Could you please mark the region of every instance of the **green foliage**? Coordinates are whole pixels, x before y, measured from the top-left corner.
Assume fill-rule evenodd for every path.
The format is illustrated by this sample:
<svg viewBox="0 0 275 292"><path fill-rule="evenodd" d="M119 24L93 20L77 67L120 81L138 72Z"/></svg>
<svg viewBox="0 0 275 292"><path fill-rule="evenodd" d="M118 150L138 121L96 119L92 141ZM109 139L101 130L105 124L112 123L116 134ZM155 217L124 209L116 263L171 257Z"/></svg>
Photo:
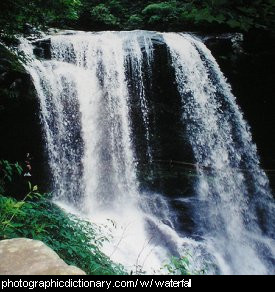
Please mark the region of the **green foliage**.
<svg viewBox="0 0 275 292"><path fill-rule="evenodd" d="M119 19L114 16L110 11L108 7L107 8L104 4L100 4L91 9L91 16L93 20L99 24L103 25L112 26L110 27L115 26L119 24Z"/></svg>
<svg viewBox="0 0 275 292"><path fill-rule="evenodd" d="M197 24L205 22L211 23L215 21L215 16L211 13L209 9L205 8L201 9L193 8L190 12L188 11L184 11L181 16L183 20L193 21L196 25Z"/></svg>
<svg viewBox="0 0 275 292"><path fill-rule="evenodd" d="M174 1L172 2L166 2L156 3L150 4L143 9L142 13L146 15L159 15L166 16L170 14L176 13L175 8L176 10L176 2Z"/></svg>
<svg viewBox="0 0 275 292"><path fill-rule="evenodd" d="M0 160L0 240L22 237L39 240L43 242L53 249L67 263L81 268L88 274L94 275L125 274L123 267L114 263L99 250L105 240L109 240L100 234L100 227L97 226L87 221L81 220L75 216L66 213L50 201L50 194L41 194L38 190L38 186L28 182L28 191L23 200L18 201L11 197L3 196L6 192L5 186L7 181L12 182L14 175L22 175L23 169L18 163L13 164L5 160Z"/></svg>
<svg viewBox="0 0 275 292"><path fill-rule="evenodd" d="M177 23L179 15L180 9L178 9L176 1L171 1L169 2L163 2L150 4L147 6L142 10L142 14L144 15L145 20L149 25L156 24L167 27L170 27L171 24L176 23Z"/></svg>
<svg viewBox="0 0 275 292"><path fill-rule="evenodd" d="M164 267L168 272L171 275L202 275L206 273L206 271L205 269L198 271L192 271L190 263L190 260L189 260L191 256L188 253L186 256L178 257L172 257L169 262L170 263L165 264Z"/></svg>
<svg viewBox="0 0 275 292"><path fill-rule="evenodd" d="M12 181L12 177L17 174L20 175L21 175L23 171L22 167L17 163L19 162L13 163L8 162L10 161L4 160L0 160L0 195L5 193L5 188L6 184L11 182Z"/></svg>
<svg viewBox="0 0 275 292"><path fill-rule="evenodd" d="M168 271L170 275L191 275L189 266L190 264L188 258L186 257L176 258L178 257L172 257L169 263L164 266Z"/></svg>
<svg viewBox="0 0 275 292"><path fill-rule="evenodd" d="M15 174L22 175L23 169L18 163L13 164L5 160L0 160L0 185L2 192L0 194L0 240L24 237L41 241L53 249L66 263L79 267L88 274L93 275L118 275L127 274L122 266L114 263L105 255L100 250L104 242L109 240L102 233L101 227L79 218L71 214L67 214L57 206L50 201L50 194L41 194L38 189L37 185L33 185L28 181L28 191L23 200L19 201L11 197L3 196L5 192L5 180L12 181ZM173 257L170 263L165 265L165 269L171 274L189 275L189 262L187 257L177 258ZM136 274L140 274L144 273L141 266L136 266ZM116 223L110 219L106 219L112 224L113 228L116 228Z"/></svg>
<svg viewBox="0 0 275 292"><path fill-rule="evenodd" d="M141 28L143 25L143 18L137 14L133 14L135 15L131 15L128 20L126 26L130 29L134 29L138 27Z"/></svg>
<svg viewBox="0 0 275 292"><path fill-rule="evenodd" d="M246 31L257 28L273 31L275 24L275 0L256 0L252 1L246 0L172 0L163 1L159 0L153 1L138 0L134 1L126 0L38 0L34 1L20 0L11 0L9 1L1 1L0 6L0 23L1 27L5 32L10 31L22 31L25 23L41 27L50 26L78 28L93 30L116 29L134 29L183 30L193 29L206 30L231 30Z"/></svg>
<svg viewBox="0 0 275 292"><path fill-rule="evenodd" d="M122 267L114 263L99 250L105 240L108 239L96 234L97 227L89 222L80 219L72 215L67 214L47 199L47 195L42 195L38 193L37 186L31 187L31 190L24 200L20 201L0 195L0 239L5 239L22 237L34 239L42 241L54 250L63 259L69 264L77 266L84 270L88 274L95 275L126 274Z"/></svg>
<svg viewBox="0 0 275 292"><path fill-rule="evenodd" d="M4 67L6 71L18 72L23 73L25 72L25 70L20 61L20 59L22 62L23 58L21 56L19 57L18 55L14 53L10 50L5 47L4 45L0 44L0 57L1 55L0 71L1 73L4 72Z"/></svg>
<svg viewBox="0 0 275 292"><path fill-rule="evenodd" d="M77 19L79 11L81 4L81 0L37 0L33 1L23 0L12 0L8 1L0 1L0 25L3 31L12 33L24 30L24 25L28 23L35 26L44 27L48 25L53 25L57 23L60 25L63 25L67 22L73 21Z"/></svg>

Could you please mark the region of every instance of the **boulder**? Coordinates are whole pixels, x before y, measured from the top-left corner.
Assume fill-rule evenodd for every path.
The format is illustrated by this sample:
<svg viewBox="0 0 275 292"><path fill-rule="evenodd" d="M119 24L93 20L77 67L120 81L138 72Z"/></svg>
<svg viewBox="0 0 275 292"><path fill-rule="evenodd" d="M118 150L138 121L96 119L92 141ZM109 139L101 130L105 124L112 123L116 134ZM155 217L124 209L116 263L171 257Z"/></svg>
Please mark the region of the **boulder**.
<svg viewBox="0 0 275 292"><path fill-rule="evenodd" d="M0 241L0 275L85 275L85 272L74 266L70 266L65 263L53 250L40 241L22 238L13 239L5 240Z"/></svg>

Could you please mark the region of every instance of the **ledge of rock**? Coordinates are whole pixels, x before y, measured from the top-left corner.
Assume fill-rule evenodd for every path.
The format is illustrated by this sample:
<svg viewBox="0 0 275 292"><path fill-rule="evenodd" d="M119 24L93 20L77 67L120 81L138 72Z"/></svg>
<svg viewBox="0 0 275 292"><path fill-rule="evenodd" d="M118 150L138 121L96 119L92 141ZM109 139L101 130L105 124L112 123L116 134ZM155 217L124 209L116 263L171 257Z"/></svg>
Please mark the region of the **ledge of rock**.
<svg viewBox="0 0 275 292"><path fill-rule="evenodd" d="M40 241L22 238L13 239L0 241L0 275L85 275L85 272L76 267L67 265L53 250Z"/></svg>

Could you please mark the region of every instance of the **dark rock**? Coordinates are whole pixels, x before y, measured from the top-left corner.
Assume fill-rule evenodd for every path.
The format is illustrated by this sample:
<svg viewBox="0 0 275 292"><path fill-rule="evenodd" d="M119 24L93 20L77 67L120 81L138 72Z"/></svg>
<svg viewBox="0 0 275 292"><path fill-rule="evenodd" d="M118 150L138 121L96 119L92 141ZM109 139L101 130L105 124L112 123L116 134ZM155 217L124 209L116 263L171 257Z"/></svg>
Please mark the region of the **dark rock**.
<svg viewBox="0 0 275 292"><path fill-rule="evenodd" d="M275 126L275 117L274 113L275 103L274 95L275 89L275 37L267 33L252 31L254 32L244 34L242 39L239 34L232 34L214 35L201 37L216 59L222 71L231 85L234 94L241 109L244 113L244 116L250 125L254 141L257 146L263 169L275 169ZM267 172L273 189L275 189L275 172Z"/></svg>
<svg viewBox="0 0 275 292"><path fill-rule="evenodd" d="M35 47L34 49L34 53L37 57L47 59L51 59L51 39L49 38L44 39L35 41L32 43Z"/></svg>
<svg viewBox="0 0 275 292"><path fill-rule="evenodd" d="M205 44L212 49L219 48L223 48L227 50L235 49L239 48L242 52L241 47L243 43L244 36L240 33L225 33L223 34L201 35L200 37Z"/></svg>
<svg viewBox="0 0 275 292"><path fill-rule="evenodd" d="M19 61L17 56L0 44L0 135L1 139L0 148L0 159L5 159L14 162L18 161L24 167L26 153L30 153L33 157L32 166L32 173L31 182L34 184L44 185L44 161L43 142L39 116L39 104L31 77L25 70ZM26 180L22 177L14 177L13 182L8 186L7 193L20 199L25 196L28 190Z"/></svg>
<svg viewBox="0 0 275 292"><path fill-rule="evenodd" d="M39 34L41 32L37 29L38 28L28 23L25 23L23 26L23 34L28 37L28 36L33 35Z"/></svg>
<svg viewBox="0 0 275 292"><path fill-rule="evenodd" d="M23 30L24 34L28 34L26 35L32 34L34 29L32 25L28 23L25 23L23 26Z"/></svg>

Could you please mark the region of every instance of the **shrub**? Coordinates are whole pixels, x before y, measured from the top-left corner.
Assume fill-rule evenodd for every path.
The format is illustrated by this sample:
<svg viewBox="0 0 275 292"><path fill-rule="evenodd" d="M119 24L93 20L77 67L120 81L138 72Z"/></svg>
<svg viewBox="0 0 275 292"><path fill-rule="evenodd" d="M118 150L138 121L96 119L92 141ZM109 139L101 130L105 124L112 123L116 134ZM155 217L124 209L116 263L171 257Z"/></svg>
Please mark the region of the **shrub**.
<svg viewBox="0 0 275 292"><path fill-rule="evenodd" d="M17 201L14 199L0 195L0 239L8 239L22 237L43 241L47 245L53 249L66 263L77 266L83 270L88 274L95 275L125 274L123 267L114 263L99 250L106 238L99 235L97 231L98 227L89 222L80 219L72 215L66 213L50 201L46 195L39 194L36 186L30 187L30 191L22 201Z"/></svg>
<svg viewBox="0 0 275 292"><path fill-rule="evenodd" d="M93 20L94 21L99 23L100 24L110 26L115 26L119 24L119 19L114 16L110 11L108 7L107 8L104 4L100 4L96 6L91 10L91 16Z"/></svg>

